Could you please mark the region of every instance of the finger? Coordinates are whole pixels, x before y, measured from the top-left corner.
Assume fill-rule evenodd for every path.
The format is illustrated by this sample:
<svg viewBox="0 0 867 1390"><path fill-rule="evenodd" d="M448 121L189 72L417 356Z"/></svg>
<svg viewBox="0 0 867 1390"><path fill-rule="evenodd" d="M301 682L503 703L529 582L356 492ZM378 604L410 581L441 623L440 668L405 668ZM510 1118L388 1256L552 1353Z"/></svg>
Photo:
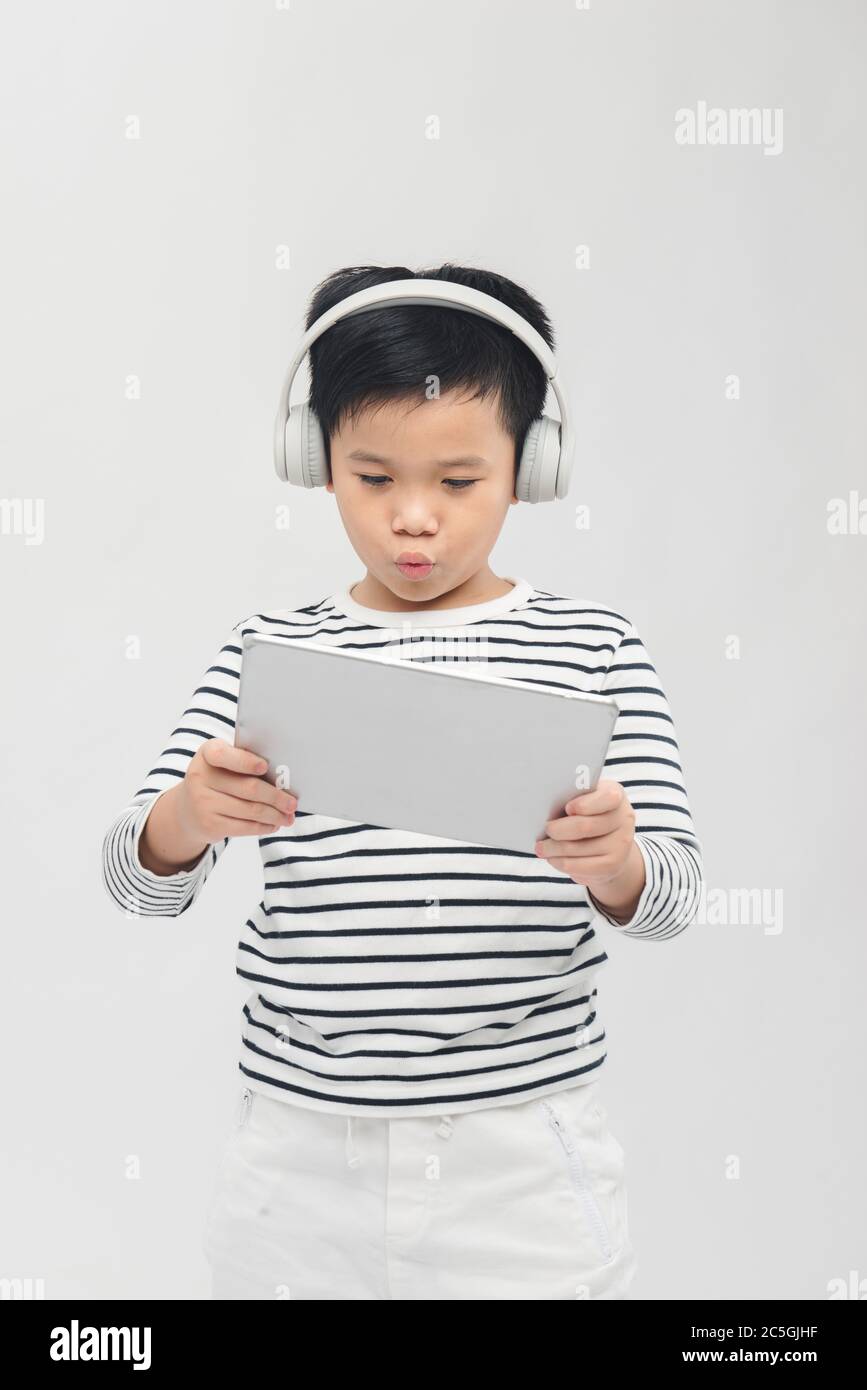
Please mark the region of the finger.
<svg viewBox="0 0 867 1390"><path fill-rule="evenodd" d="M593 881L611 874L611 863L607 857L594 856L587 858L558 859L550 861L552 867L561 872L568 875L577 882Z"/></svg>
<svg viewBox="0 0 867 1390"><path fill-rule="evenodd" d="M205 741L202 747L202 756L209 765L247 774L260 775L268 770L267 760L249 750L234 746L219 737Z"/></svg>
<svg viewBox="0 0 867 1390"><path fill-rule="evenodd" d="M243 836L260 836L273 835L277 827L267 823L227 818L221 822L221 837L235 838Z"/></svg>
<svg viewBox="0 0 867 1390"><path fill-rule="evenodd" d="M299 798L290 791L273 786L261 776L248 776L210 764L207 780L210 787L223 793L247 801L267 804L283 812L293 811L297 806Z"/></svg>
<svg viewBox="0 0 867 1390"><path fill-rule="evenodd" d="M236 821L264 824L272 829L276 826L282 826L290 816L293 821L295 816L291 811L287 813L261 801L255 802L216 791L212 809L217 815Z"/></svg>
<svg viewBox="0 0 867 1390"><path fill-rule="evenodd" d="M616 835L612 834L582 841L559 841L548 838L536 841L536 852L541 857L550 859L602 857L615 848L617 841Z"/></svg>
<svg viewBox="0 0 867 1390"><path fill-rule="evenodd" d="M616 809L626 794L622 785L610 779L600 779L595 789L578 794L566 804L566 814L571 815L591 815Z"/></svg>
<svg viewBox="0 0 867 1390"><path fill-rule="evenodd" d="M620 822L620 809L588 817L566 816L547 822L545 828L551 838L555 840L593 838L612 832Z"/></svg>

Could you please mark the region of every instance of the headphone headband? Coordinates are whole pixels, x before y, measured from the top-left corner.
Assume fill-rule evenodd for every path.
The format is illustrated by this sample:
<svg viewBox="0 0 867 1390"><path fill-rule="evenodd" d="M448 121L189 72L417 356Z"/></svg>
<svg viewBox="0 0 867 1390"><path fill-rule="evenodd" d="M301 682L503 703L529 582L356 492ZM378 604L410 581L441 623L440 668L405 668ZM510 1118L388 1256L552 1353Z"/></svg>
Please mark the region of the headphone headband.
<svg viewBox="0 0 867 1390"><path fill-rule="evenodd" d="M455 282L419 277L392 281L359 290L334 305L316 320L305 333L286 373L281 390L274 432L275 458L284 457L286 427L290 412L289 402L295 377L312 343L339 320L380 306L426 304L470 312L493 321L508 329L527 346L541 364L557 400L560 415L559 436L559 458L567 463L557 477L556 497L566 496L572 440L568 408L558 377L555 358L542 336L520 315L494 296Z"/></svg>

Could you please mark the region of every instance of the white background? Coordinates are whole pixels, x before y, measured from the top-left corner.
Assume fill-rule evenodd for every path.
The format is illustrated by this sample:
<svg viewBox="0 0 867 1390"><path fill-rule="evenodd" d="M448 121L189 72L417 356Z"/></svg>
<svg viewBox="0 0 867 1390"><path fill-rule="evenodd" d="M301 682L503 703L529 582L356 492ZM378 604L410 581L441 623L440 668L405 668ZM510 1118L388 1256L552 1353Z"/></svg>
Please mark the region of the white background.
<svg viewBox="0 0 867 1390"><path fill-rule="evenodd" d="M830 499L865 496L865 9L853 1L603 2L347 3L56 3L6 13L0 62L4 170L2 497L44 500L44 538L32 546L9 525L0 536L5 654L3 1088L0 1277L43 1279L45 1296L206 1298L209 1272L198 1244L218 1152L234 1116L242 984L233 976L236 934L262 889L255 840L234 842L195 907L181 919L124 920L100 886L101 837L155 762L207 662L233 622L255 610L313 603L363 576L330 494L286 488L274 476L270 438L279 389L314 284L337 267L359 263L483 265L520 281L548 308L578 433L572 491L565 503L511 508L491 565L557 594L592 597L626 614L646 642L672 707L710 895L782 891L782 932L754 921L695 924L669 943L604 936L610 962L599 981L610 1051L604 1081L611 1124L626 1149L631 1231L640 1262L633 1298L828 1298L834 1279L867 1278L865 1171L864 648L866 534L829 535ZM675 110L698 105L783 109L783 150L675 143ZM727 375L740 377L740 399L725 398ZM125 658L128 636L141 639L141 660ZM577 506L590 507L590 529L575 528ZM127 1156L139 1157L141 1179L125 1178Z"/></svg>

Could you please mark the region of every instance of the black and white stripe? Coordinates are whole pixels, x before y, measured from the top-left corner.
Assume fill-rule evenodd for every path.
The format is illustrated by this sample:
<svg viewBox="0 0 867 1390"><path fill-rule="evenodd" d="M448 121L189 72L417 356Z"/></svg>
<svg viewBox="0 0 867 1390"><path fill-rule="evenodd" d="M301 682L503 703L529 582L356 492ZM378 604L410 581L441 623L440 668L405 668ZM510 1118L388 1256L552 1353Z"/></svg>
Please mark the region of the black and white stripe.
<svg viewBox="0 0 867 1390"><path fill-rule="evenodd" d="M492 675L614 696L620 709L603 775L622 783L636 812L636 839L646 866L647 883L631 921L621 926L589 899L585 889L532 854L447 842L413 833L337 821L298 809L294 825L259 840L265 879L264 896L242 928L235 966L252 990L244 1010L240 1067L248 1085L273 1096L326 1111L391 1116L451 1112L529 1099L596 1077L606 1057L605 1032L597 1012L596 974L608 958L592 923L600 917L627 936L660 941L681 932L695 916L702 879L701 847L692 823L672 716L661 683L634 626L618 612L586 600L564 598L525 585L525 600L477 623L427 627L413 636L410 661L433 660L456 631L484 629L486 668ZM337 594L305 608L253 614L235 625L189 702L145 783L109 829L103 845L103 881L116 906L134 916L177 916L193 904L229 841L212 844L192 870L161 878L138 861L137 846L146 818L159 795L178 783L203 739L234 737L243 634L249 630L378 653L402 640L396 630L361 621L357 604L344 614Z"/></svg>

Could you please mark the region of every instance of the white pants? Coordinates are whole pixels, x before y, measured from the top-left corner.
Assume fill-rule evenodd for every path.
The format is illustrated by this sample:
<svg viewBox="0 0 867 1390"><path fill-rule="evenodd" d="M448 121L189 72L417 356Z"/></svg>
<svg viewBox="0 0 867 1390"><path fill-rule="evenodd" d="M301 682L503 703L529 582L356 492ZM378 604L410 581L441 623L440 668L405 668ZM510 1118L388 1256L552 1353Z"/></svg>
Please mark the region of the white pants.
<svg viewBox="0 0 867 1390"><path fill-rule="evenodd" d="M322 1113L242 1089L240 1115L225 1149L206 1224L203 1248L212 1268L213 1299L623 1299L638 1265L628 1235L623 1148L608 1128L596 1081L521 1103L449 1115L390 1119Z"/></svg>

